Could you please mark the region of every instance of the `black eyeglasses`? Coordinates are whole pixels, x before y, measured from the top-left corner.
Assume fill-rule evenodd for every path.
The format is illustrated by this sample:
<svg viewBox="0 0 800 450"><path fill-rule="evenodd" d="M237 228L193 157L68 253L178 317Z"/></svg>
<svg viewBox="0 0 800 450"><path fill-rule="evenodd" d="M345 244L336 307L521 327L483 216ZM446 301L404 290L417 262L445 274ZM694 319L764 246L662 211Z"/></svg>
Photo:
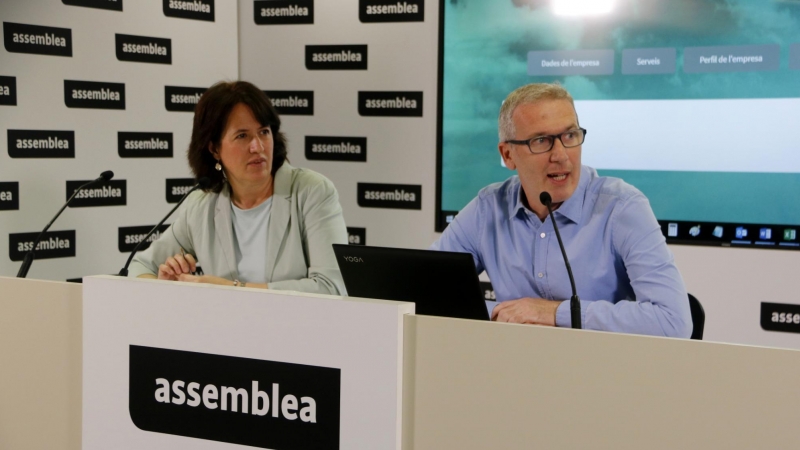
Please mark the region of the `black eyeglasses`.
<svg viewBox="0 0 800 450"><path fill-rule="evenodd" d="M527 145L531 153L536 154L549 152L554 146L555 139L559 140L565 148L575 147L581 145L585 140L587 130L583 128L567 131L558 135L548 135L538 136L525 140L506 140L505 143L520 145Z"/></svg>

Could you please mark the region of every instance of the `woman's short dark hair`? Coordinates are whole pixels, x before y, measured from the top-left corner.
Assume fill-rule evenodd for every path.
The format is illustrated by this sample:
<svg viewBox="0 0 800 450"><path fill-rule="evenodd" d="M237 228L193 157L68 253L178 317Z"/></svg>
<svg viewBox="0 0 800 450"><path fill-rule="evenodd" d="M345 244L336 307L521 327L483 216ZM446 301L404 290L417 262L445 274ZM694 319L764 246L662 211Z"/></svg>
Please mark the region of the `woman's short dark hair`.
<svg viewBox="0 0 800 450"><path fill-rule="evenodd" d="M219 193L225 183L222 171L215 170L216 160L209 150L209 143L218 149L231 111L238 104L244 104L251 109L256 120L263 126L269 125L273 134L273 158L271 172L273 176L287 159L286 138L280 131L280 119L272 103L265 93L249 82L242 81L226 82L222 81L213 85L203 94L196 105L191 139L187 153L188 161L195 178L208 177L212 183L207 190Z"/></svg>

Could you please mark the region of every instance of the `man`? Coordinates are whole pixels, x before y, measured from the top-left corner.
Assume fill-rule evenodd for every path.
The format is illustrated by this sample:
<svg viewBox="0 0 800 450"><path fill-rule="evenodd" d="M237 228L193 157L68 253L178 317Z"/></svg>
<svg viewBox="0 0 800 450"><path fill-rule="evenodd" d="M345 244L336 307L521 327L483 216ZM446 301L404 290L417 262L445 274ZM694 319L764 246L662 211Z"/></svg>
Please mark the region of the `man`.
<svg viewBox="0 0 800 450"><path fill-rule="evenodd" d="M499 113L499 151L506 166L519 175L484 188L456 217L431 249L472 253L478 273L485 270L492 281L498 303L492 312L492 320L566 327L571 327L570 304L571 286L547 207L539 201L540 192L550 192L555 217L571 264L581 305L582 327L589 329L689 338L693 329L686 289L647 199L640 191L619 179L599 176L594 169L581 165L581 150L587 130L580 128L572 96L558 84L530 84L517 89L506 98Z"/></svg>

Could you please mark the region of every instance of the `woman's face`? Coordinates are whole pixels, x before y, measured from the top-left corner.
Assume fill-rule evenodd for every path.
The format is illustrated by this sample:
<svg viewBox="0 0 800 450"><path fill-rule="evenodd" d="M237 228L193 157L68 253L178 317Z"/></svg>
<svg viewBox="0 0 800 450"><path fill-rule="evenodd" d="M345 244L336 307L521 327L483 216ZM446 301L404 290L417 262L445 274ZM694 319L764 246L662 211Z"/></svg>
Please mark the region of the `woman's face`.
<svg viewBox="0 0 800 450"><path fill-rule="evenodd" d="M272 165L274 144L272 131L269 126L262 126L254 116L252 111L246 104L238 103L231 111L218 148L210 150L215 158L219 160L228 179L234 189L239 186L249 186L272 182L271 169Z"/></svg>

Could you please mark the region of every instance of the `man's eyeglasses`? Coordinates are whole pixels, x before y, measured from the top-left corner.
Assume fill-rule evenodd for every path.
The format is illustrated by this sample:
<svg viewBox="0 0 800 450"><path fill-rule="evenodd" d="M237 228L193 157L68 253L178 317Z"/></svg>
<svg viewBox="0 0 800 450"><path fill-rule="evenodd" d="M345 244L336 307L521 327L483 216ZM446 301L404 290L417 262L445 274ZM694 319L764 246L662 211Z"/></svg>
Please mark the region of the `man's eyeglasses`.
<svg viewBox="0 0 800 450"><path fill-rule="evenodd" d="M520 145L527 145L531 153L536 154L549 152L554 146L555 139L559 140L565 148L569 148L579 146L584 142L587 130L583 128L576 129L567 131L558 135L548 135L538 136L525 140L506 140L505 143Z"/></svg>

